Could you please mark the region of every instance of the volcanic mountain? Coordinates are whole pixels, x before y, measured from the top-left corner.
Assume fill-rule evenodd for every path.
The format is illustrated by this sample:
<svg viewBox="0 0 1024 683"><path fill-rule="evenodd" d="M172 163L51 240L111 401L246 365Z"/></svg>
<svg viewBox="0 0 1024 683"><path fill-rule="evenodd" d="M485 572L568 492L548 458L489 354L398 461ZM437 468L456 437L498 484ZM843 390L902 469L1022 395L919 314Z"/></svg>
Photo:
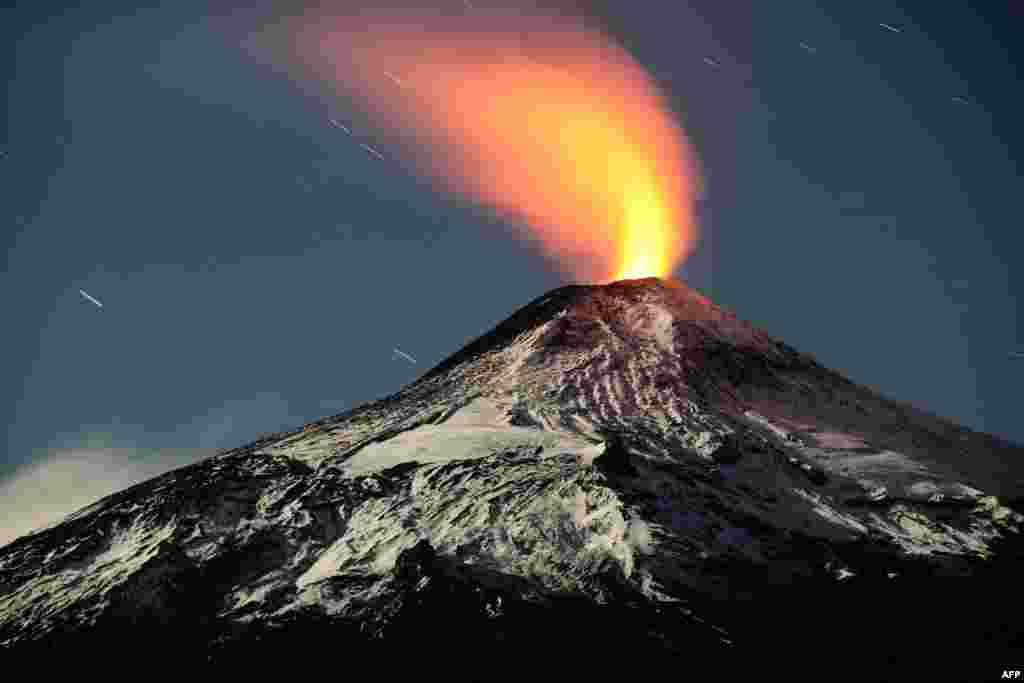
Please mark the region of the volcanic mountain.
<svg viewBox="0 0 1024 683"><path fill-rule="evenodd" d="M764 673L828 675L861 667L872 680L884 680L897 666L984 678L1022 643L1014 607L1024 519L1014 508L1024 493L1022 448L897 403L846 379L733 315L679 281L642 279L597 286L566 286L540 297L394 395L288 433L272 435L114 494L0 550L0 661L22 653L37 663L69 662L78 670L97 661L161 670L296 671L306 664L391 678L401 671L436 674L449 681L486 681L585 673L603 678L622 668L665 665L692 675L699 662L726 679L742 664Z"/></svg>

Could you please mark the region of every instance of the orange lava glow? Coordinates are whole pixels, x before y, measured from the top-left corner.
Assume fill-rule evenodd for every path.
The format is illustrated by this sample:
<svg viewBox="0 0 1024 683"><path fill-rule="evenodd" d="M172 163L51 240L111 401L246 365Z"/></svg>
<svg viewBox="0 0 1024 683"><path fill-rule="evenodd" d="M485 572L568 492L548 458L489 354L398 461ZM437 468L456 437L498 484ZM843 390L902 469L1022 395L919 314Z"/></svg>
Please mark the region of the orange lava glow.
<svg viewBox="0 0 1024 683"><path fill-rule="evenodd" d="M396 153L449 190L491 207L500 215L527 226L548 255L568 276L591 282L668 275L691 251L698 235L693 215L696 167L689 145L649 75L620 47L601 32L573 18L509 13L454 17L407 10L399 12L366 12L309 21L293 33L294 46L302 60L341 92L364 106L382 131L402 138Z"/></svg>

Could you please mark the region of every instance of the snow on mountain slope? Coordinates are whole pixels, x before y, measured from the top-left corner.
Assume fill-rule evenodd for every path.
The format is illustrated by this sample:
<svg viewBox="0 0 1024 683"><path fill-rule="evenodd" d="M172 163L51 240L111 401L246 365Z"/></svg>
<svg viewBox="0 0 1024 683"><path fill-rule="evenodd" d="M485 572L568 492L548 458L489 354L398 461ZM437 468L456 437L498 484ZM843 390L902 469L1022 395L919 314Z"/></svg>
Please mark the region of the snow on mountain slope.
<svg viewBox="0 0 1024 683"><path fill-rule="evenodd" d="M398 393L343 414L218 455L110 496L57 526L0 548L0 644L63 643L84 632L108 633L122 624L174 627L191 646L214 659L278 630L357 624L358 637L377 638L417 622L439 586L468 610L460 613L476 639L489 632L530 639L536 623L520 616L541 605L566 615L581 606L631 605L628 615L647 614L638 647L674 653L682 637L729 649L734 638L713 624L723 602L693 608L702 600L739 601L775 586L855 582L862 577L978 574L1020 536L1024 520L1004 499L1021 495L1021 449L902 406L847 381L677 282L650 279L556 290L530 304Z"/></svg>

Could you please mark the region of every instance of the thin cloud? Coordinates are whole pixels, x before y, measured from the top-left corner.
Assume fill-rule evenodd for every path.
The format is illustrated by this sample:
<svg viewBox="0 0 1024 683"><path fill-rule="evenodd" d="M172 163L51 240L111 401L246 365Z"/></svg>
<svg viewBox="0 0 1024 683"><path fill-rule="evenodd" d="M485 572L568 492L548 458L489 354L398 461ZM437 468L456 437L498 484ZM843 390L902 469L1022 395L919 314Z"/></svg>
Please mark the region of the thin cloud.
<svg viewBox="0 0 1024 683"><path fill-rule="evenodd" d="M58 523L65 517L107 496L172 470L194 463L227 448L241 445L253 440L260 432L302 424L301 420L291 414L287 400L278 394L266 392L243 398L228 400L170 434L147 436L136 428L118 424L84 427L82 431L57 437L45 456L21 467L9 476L0 480L0 547L21 536ZM165 443L190 444L190 448L153 448L140 445L158 440Z"/></svg>
<svg viewBox="0 0 1024 683"><path fill-rule="evenodd" d="M73 447L54 451L50 457L20 469L0 485L0 547L26 534L56 524L70 514L107 496L164 473L198 461L217 452L209 449L166 449Z"/></svg>

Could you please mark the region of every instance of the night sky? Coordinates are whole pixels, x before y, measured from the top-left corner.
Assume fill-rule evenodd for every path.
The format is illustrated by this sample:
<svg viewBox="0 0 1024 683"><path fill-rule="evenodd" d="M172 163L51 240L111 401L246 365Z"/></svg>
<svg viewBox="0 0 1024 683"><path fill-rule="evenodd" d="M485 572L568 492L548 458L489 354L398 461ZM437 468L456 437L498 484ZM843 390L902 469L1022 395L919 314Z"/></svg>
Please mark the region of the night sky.
<svg viewBox="0 0 1024 683"><path fill-rule="evenodd" d="M294 427L394 392L532 299L567 282L513 224L470 202L444 193L398 164L370 156L328 120L342 118L370 140L372 127L325 88L244 51L231 27L258 26L266 6L227 18L223 4L178 0L140 8L138 3L21 3L0 20L6 52L6 114L0 171L2 338L0 408L7 429L0 453L0 541L142 479L267 433ZM857 382L975 429L1024 442L1018 386L1024 379L1024 326L1018 301L1024 290L1020 209L1024 111L1016 36L1024 35L1023 13L1010 2L749 2L635 0L586 4L583 9L657 77L707 172L706 196L699 206L701 245L675 275L752 322ZM447 0L444 12L464 11L462 0ZM101 309L78 294L81 288L104 303ZM395 346L417 359L415 365L393 353Z"/></svg>

